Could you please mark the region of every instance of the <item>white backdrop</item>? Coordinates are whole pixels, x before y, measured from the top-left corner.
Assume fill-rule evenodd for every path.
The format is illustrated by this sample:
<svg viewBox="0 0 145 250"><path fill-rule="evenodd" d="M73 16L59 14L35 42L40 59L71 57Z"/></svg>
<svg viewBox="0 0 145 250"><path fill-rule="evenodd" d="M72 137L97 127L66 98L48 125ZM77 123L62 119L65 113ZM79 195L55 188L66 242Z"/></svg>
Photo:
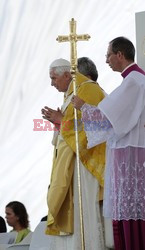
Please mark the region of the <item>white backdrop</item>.
<svg viewBox="0 0 145 250"><path fill-rule="evenodd" d="M114 73L105 63L105 56L108 44L111 39L122 35L127 37L136 43L135 32L135 13L145 10L145 0L109 0L50 0L0 0L0 214L4 216L5 205L12 200L19 200L25 204L29 213L31 228L33 230L43 216L47 214L46 194L49 183L52 157L52 148L51 144L52 132L41 131L33 131L33 119L41 119L41 108L45 105L55 108L59 107L63 96L50 86L48 71L49 64L54 60L61 57L69 60L69 45L66 43L59 43L55 40L58 35L67 35L69 32L69 22L73 17L77 22L77 34L87 33L92 37L88 42L78 42L78 57L84 56L88 56L96 63L99 73L99 83L109 94L121 81L121 77L119 73Z"/></svg>

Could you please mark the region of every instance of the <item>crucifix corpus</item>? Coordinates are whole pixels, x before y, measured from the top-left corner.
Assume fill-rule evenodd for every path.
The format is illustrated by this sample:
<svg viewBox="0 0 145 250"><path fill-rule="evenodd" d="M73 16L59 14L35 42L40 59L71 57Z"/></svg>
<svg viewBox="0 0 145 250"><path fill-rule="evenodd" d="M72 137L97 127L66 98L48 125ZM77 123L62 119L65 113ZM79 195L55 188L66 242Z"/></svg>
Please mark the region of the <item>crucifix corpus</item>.
<svg viewBox="0 0 145 250"><path fill-rule="evenodd" d="M70 54L71 70L73 85L73 90L75 96L76 94L76 81L77 63L77 41L85 41L89 40L90 36L87 34L77 35L76 32L76 22L73 17L70 22L69 20L70 28L70 34L65 36L58 36L56 40L59 42L70 42ZM77 114L77 110L75 109L74 108L75 126L75 130L76 148L76 153L77 169L78 185L79 201L80 219L81 238L81 249L84 250L85 250L84 237L83 219L82 206L81 184L80 172L79 155L79 146L78 131Z"/></svg>

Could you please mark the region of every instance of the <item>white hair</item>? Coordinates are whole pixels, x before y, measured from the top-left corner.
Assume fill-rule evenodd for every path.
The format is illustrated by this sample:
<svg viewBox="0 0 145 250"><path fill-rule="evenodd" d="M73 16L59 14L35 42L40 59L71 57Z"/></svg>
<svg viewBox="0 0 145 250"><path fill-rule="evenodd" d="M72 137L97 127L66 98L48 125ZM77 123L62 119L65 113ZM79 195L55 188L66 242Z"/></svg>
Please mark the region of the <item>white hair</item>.
<svg viewBox="0 0 145 250"><path fill-rule="evenodd" d="M70 72L70 68L71 68L70 62L65 59L59 58L61 59L56 59L56 60L52 62L49 68L49 72L53 70L53 72L54 70L56 74L61 75L65 72Z"/></svg>

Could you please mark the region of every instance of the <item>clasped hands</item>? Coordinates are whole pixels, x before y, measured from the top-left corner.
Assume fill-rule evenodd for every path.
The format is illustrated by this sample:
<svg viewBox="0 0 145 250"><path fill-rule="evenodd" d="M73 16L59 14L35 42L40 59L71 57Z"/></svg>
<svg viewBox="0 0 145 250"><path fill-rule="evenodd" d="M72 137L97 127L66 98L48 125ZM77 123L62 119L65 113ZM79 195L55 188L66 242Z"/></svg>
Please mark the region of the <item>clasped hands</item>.
<svg viewBox="0 0 145 250"><path fill-rule="evenodd" d="M54 110L46 106L41 110L42 116L43 118L53 123L54 124L60 124L63 117L63 115L60 109L59 108L56 110Z"/></svg>
<svg viewBox="0 0 145 250"><path fill-rule="evenodd" d="M59 108L56 110L54 110L46 106L41 110L42 116L43 118L53 123L54 124L60 124L63 117L63 115L60 109ZM83 106L85 102L80 98L79 97L74 95L71 100L72 105L73 103L74 108L77 108L75 109L80 110L82 106Z"/></svg>

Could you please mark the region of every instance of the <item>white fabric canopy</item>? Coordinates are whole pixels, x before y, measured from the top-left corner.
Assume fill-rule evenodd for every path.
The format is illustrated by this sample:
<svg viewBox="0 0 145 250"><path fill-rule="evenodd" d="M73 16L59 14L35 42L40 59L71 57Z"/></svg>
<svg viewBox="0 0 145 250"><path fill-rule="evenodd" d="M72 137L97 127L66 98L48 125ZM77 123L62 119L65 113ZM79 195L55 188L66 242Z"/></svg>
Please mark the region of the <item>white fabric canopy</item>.
<svg viewBox="0 0 145 250"><path fill-rule="evenodd" d="M131 0L127 2L124 0L117 1L113 0L108 1L104 0L100 1L90 0L89 5L87 0L60 0L0 0L0 180L0 215L5 216L4 210L7 203L13 200L18 200L24 203L29 213L31 228L33 230L43 216L47 214L46 194L50 176L52 155L52 148L51 144L52 132L40 131L33 131L34 125L33 119L41 119L41 108L45 105L54 108L60 106L62 99L62 94L58 93L50 84L48 69L51 62L58 58L64 58L69 60L70 52L68 43L63 43L59 44L56 40L57 35L67 35L69 32L69 22L73 17L77 22L77 34L88 33L92 38L86 42L78 42L78 57L87 56L94 60L98 68L100 84L108 94L121 82L121 77L119 73L113 73L105 62L105 55L109 41L115 37L122 35L126 36L135 43L135 13L141 11L145 10L145 0Z"/></svg>

